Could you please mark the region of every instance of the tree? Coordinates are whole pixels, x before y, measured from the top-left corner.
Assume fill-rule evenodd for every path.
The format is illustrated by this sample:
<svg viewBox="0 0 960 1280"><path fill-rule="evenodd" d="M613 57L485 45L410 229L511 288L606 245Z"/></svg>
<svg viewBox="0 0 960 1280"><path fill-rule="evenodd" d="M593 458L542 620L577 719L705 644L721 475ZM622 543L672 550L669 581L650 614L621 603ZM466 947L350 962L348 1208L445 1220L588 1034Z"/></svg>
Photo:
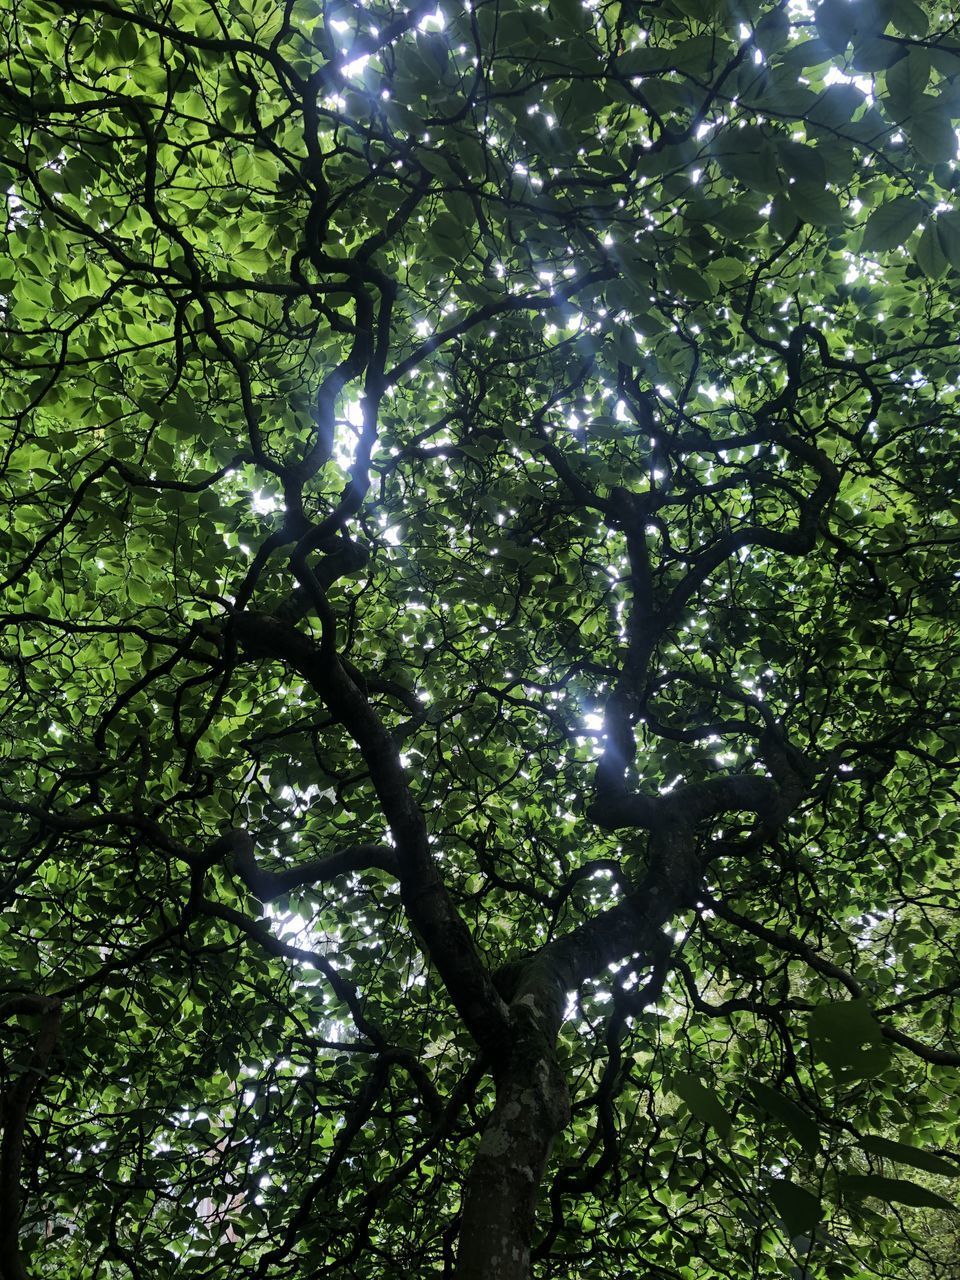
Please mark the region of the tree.
<svg viewBox="0 0 960 1280"><path fill-rule="evenodd" d="M0 263L3 380L2 815L0 1274L24 1277L399 1277L884 1277L950 1275L958 1152L957 952L958 400L955 294L960 261L956 119L960 118L960 16L946 4L825 0L819 7L745 0L352 3L318 0L8 0L0 129L7 240Z"/></svg>

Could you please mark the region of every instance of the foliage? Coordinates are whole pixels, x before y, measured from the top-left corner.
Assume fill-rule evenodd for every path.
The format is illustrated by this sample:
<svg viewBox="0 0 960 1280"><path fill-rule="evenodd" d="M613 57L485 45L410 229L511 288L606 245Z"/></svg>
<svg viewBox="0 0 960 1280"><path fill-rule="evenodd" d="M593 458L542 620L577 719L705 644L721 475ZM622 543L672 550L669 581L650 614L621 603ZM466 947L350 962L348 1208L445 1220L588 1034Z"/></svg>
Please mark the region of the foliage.
<svg viewBox="0 0 960 1280"><path fill-rule="evenodd" d="M4 1135L0 1158L0 1269L5 1279L457 1275L501 1277L547 1277L956 1277L957 1020L958 494L956 330L960 12L911 0L737 0L366 3L293 0L6 0L0 146L7 238L0 258L2 467L0 858Z"/></svg>

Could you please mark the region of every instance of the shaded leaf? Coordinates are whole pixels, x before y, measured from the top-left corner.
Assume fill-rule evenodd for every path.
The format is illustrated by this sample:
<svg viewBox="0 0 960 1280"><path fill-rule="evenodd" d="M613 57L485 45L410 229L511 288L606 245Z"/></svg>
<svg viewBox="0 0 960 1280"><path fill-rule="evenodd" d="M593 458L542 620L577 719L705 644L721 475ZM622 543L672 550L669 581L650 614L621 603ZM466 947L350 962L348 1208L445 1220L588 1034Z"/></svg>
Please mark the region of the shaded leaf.
<svg viewBox="0 0 960 1280"><path fill-rule="evenodd" d="M876 1135L861 1135L860 1142L862 1149L872 1154L946 1177L960 1177L960 1163L955 1163L933 1153Z"/></svg>
<svg viewBox="0 0 960 1280"><path fill-rule="evenodd" d="M935 279L941 276L949 263L941 246L938 230L935 221L929 221L925 227L915 249L915 258L921 269L928 278Z"/></svg>
<svg viewBox="0 0 960 1280"><path fill-rule="evenodd" d="M952 118L948 112L934 105L914 114L907 126L911 142L923 159L934 164L954 160L958 151L956 130Z"/></svg>
<svg viewBox="0 0 960 1280"><path fill-rule="evenodd" d="M823 1216L819 1198L789 1179L777 1179L769 1186L769 1194L791 1237L812 1233Z"/></svg>
<svg viewBox="0 0 960 1280"><path fill-rule="evenodd" d="M820 1137L818 1127L803 1110L773 1087L761 1082L751 1082L750 1090L759 1105L772 1116L782 1122L808 1154L816 1154L820 1148Z"/></svg>
<svg viewBox="0 0 960 1280"><path fill-rule="evenodd" d="M824 0L816 9L814 17L818 36L832 53L842 53L852 41L856 32L856 10L849 0Z"/></svg>
<svg viewBox="0 0 960 1280"><path fill-rule="evenodd" d="M817 226L829 227L839 225L843 220L843 214L837 197L831 192L817 186L797 184L791 185L786 194L786 200L791 210L799 220Z"/></svg>
<svg viewBox="0 0 960 1280"><path fill-rule="evenodd" d="M731 1126L731 1119L726 1107L716 1093L695 1076L688 1074L674 1076L672 1084L673 1091L677 1093L687 1105L694 1116L714 1128L721 1137L728 1136Z"/></svg>
<svg viewBox="0 0 960 1280"><path fill-rule="evenodd" d="M937 1193L909 1181L873 1175L847 1175L841 1177L840 1186L845 1195L855 1198L873 1197L889 1204L900 1203L915 1207L944 1209L956 1212L960 1211L956 1205Z"/></svg>
<svg viewBox="0 0 960 1280"><path fill-rule="evenodd" d="M940 249L948 264L956 270L960 270L960 211L940 213L935 220L936 235Z"/></svg>
<svg viewBox="0 0 960 1280"><path fill-rule="evenodd" d="M924 209L922 202L912 197L897 197L876 209L869 217L863 232L862 245L864 249L883 251L902 245L923 217Z"/></svg>
<svg viewBox="0 0 960 1280"><path fill-rule="evenodd" d="M811 1045L817 1055L837 1074L854 1078L867 1078L881 1073L888 1064L890 1051L884 1039L880 1025L875 1020L867 1002L863 998L820 1004L810 1015L809 1026Z"/></svg>

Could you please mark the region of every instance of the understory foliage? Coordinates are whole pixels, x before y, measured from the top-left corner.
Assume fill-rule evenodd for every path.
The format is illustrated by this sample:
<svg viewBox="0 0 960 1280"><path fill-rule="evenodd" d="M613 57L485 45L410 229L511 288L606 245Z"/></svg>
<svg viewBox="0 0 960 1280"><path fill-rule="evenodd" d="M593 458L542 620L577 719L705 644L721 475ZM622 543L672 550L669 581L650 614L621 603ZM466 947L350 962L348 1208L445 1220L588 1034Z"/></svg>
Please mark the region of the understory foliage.
<svg viewBox="0 0 960 1280"><path fill-rule="evenodd" d="M958 381L960 10L911 0L544 0L368 0L6 0L1 12L0 187L6 229L0 259L0 1032L0 1276L105 1280L463 1277L860 1280L958 1276L958 848L960 480Z"/></svg>

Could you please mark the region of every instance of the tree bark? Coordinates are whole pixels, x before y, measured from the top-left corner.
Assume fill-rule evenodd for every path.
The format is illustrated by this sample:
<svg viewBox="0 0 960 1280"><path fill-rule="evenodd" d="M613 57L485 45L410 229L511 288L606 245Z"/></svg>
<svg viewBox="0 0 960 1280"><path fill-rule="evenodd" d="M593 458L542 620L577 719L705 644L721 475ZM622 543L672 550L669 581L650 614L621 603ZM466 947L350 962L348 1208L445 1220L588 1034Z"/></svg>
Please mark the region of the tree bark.
<svg viewBox="0 0 960 1280"><path fill-rule="evenodd" d="M0 1009L0 1022L9 1016L22 1013L40 1015L40 1025L31 1060L2 1103L3 1137L0 1143L0 1277L4 1280L30 1280L19 1245L19 1230L22 1207L20 1180L30 1103L47 1070L48 1063L56 1044L60 1026L61 1006L57 998L23 994L11 998Z"/></svg>
<svg viewBox="0 0 960 1280"><path fill-rule="evenodd" d="M691 827L669 817L653 825L650 869L635 894L584 926L551 942L526 964L509 1005L510 1043L495 1060L496 1101L466 1183L455 1280L528 1280L539 1188L556 1138L569 1121L570 1107L567 1085L557 1057L557 1044L569 991L629 954L658 956L669 943L659 930L682 908L694 900L702 872Z"/></svg>
<svg viewBox="0 0 960 1280"><path fill-rule="evenodd" d="M496 1101L467 1180L456 1269L456 1280L527 1280L539 1189L554 1141L569 1120L569 1095L564 1077L557 1062L553 1044L547 1042L547 1031L530 1004L511 1008L519 1030L502 1066L495 1073Z"/></svg>

